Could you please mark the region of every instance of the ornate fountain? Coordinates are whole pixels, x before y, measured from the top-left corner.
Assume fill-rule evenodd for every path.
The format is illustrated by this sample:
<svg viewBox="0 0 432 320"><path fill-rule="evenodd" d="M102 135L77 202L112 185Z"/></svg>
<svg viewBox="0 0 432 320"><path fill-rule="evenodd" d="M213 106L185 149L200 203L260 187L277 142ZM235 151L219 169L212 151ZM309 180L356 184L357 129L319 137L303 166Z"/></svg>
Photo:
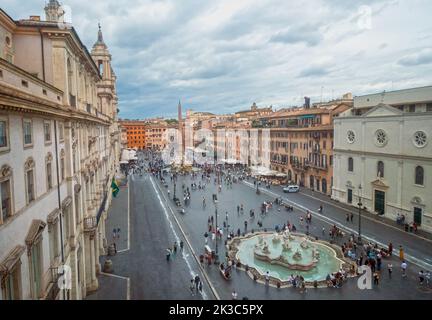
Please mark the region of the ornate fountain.
<svg viewBox="0 0 432 320"><path fill-rule="evenodd" d="M303 276L307 285L311 286L318 282L323 286L326 286L325 281L327 274L336 273L343 269L352 272L353 264L344 258L341 250L327 242L313 239L299 233L292 233L287 230L279 233L267 232L250 233L242 237L237 237L229 241L227 245L229 258L234 259L241 269L241 266L248 270L248 274L255 279L264 279L265 275L268 271L272 280L279 285L288 286L290 276L294 274Z"/></svg>

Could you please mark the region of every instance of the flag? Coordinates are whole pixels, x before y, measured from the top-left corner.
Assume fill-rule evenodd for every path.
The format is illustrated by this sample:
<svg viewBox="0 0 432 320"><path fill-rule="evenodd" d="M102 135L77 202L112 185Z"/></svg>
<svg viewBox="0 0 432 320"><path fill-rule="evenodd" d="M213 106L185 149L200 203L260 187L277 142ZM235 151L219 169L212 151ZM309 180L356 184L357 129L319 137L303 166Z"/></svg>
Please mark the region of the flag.
<svg viewBox="0 0 432 320"><path fill-rule="evenodd" d="M113 177L111 186L112 190L112 193L115 198L120 190L115 179Z"/></svg>

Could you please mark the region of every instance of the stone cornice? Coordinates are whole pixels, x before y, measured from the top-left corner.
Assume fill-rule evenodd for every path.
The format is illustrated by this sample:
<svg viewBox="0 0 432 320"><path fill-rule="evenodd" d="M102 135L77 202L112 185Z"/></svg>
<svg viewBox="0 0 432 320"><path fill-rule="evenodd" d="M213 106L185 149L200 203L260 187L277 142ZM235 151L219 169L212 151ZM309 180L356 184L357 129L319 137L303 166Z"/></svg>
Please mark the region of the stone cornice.
<svg viewBox="0 0 432 320"><path fill-rule="evenodd" d="M350 150L337 149L333 149L333 154L340 153L347 154L351 154L365 156L382 157L386 157L396 159L413 160L429 162L432 162L432 157L426 157L409 155L399 154L390 154L375 152L362 151Z"/></svg>

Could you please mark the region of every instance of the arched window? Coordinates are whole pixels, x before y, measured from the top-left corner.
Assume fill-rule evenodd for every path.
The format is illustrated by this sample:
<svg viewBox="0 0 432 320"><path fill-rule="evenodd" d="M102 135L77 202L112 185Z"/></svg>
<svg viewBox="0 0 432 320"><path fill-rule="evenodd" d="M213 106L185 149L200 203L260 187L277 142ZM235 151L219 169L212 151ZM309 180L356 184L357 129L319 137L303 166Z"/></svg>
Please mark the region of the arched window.
<svg viewBox="0 0 432 320"><path fill-rule="evenodd" d="M422 166L417 166L415 169L415 184L419 185L423 185L424 183L424 170Z"/></svg>
<svg viewBox="0 0 432 320"><path fill-rule="evenodd" d="M377 177L379 177L383 178L384 176L384 163L382 161L378 161L377 166Z"/></svg>
<svg viewBox="0 0 432 320"><path fill-rule="evenodd" d="M349 157L348 160L348 170L349 172L353 172L354 164L353 158L351 157Z"/></svg>

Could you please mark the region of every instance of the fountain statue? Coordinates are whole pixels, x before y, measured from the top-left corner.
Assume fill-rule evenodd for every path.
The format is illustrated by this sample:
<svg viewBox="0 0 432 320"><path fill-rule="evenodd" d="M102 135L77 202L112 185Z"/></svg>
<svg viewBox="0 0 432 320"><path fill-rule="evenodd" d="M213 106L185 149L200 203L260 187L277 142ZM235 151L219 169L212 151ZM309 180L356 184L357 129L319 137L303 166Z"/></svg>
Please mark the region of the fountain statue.
<svg viewBox="0 0 432 320"><path fill-rule="evenodd" d="M282 243L282 247L284 252L289 251L291 250L291 246L288 240L285 240L283 244Z"/></svg>
<svg viewBox="0 0 432 320"><path fill-rule="evenodd" d="M301 248L304 249L308 249L309 247L308 241L307 240L303 240L300 244Z"/></svg>
<svg viewBox="0 0 432 320"><path fill-rule="evenodd" d="M281 238L279 234L275 233L273 236L272 241L273 243L277 243L281 242Z"/></svg>
<svg viewBox="0 0 432 320"><path fill-rule="evenodd" d="M298 250L294 253L293 258L294 260L298 260L297 261L302 259L302 256L299 250L297 249Z"/></svg>
<svg viewBox="0 0 432 320"><path fill-rule="evenodd" d="M265 243L263 247L262 252L266 254L270 254L270 251L267 243L263 242Z"/></svg>

